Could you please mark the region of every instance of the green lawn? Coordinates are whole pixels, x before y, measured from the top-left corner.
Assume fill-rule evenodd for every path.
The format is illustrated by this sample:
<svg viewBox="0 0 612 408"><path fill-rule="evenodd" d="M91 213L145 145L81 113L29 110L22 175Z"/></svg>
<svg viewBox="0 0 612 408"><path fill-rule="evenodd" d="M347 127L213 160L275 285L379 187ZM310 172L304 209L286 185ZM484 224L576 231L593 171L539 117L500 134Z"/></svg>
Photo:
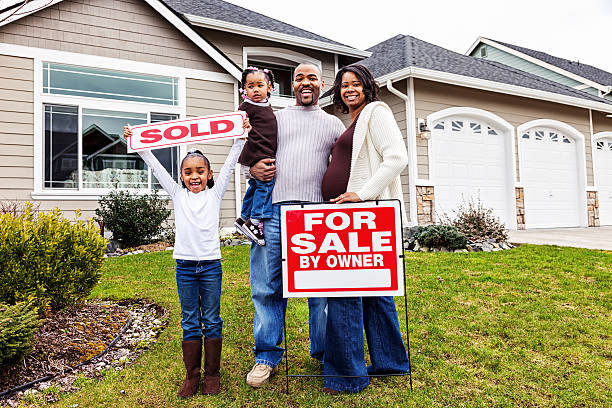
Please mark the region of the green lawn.
<svg viewBox="0 0 612 408"><path fill-rule="evenodd" d="M118 374L109 374L101 381L83 380L81 391L63 396L57 406L137 407L255 406L259 407L346 406L551 407L610 407L612 403L612 252L525 245L517 249L492 253L407 253L406 263L408 308L414 391L410 392L408 377L374 379L366 390L359 394L331 397L321 393L322 379L291 379L291 395L285 395L285 376L279 374L264 389L252 390L243 380L252 364L252 307L250 298L247 247L226 247L222 248L224 275L222 315L225 322L222 367L222 393L217 396L197 396L188 400L177 399L176 393L182 381L180 311L174 277L174 263L169 252L155 253L108 259L105 263L102 280L91 296L116 298L147 297L171 310L170 325L153 349L144 354L134 365ZM322 368L308 357L307 305L304 299L289 300L288 319L292 373L322 373ZM398 297L397 302L401 322L404 327L404 300Z"/></svg>

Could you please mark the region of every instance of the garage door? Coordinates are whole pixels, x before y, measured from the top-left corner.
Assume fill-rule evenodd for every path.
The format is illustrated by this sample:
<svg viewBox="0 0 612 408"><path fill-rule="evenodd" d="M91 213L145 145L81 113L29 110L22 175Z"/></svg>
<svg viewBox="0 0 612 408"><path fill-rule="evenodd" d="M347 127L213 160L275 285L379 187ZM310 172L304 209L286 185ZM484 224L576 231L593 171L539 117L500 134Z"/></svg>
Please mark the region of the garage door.
<svg viewBox="0 0 612 408"><path fill-rule="evenodd" d="M520 177L524 188L525 224L527 228L572 227L580 225L580 209L579 198L581 197L579 189L576 144L573 139L555 130L546 128L533 128L528 131L522 133L519 145L519 158L521 165Z"/></svg>
<svg viewBox="0 0 612 408"><path fill-rule="evenodd" d="M612 225L612 138L599 139L595 143L595 171L598 189L600 225Z"/></svg>
<svg viewBox="0 0 612 408"><path fill-rule="evenodd" d="M493 209L495 216L507 224L509 217L509 205L514 202L513 197L509 198L508 182L511 177L511 168L508 162L507 145L505 138L500 132L480 121L467 118L452 117L434 124L432 131L432 151L430 152L433 170L432 178L435 184L435 204L438 217L445 214L453 216L453 211L466 202L480 200L484 206Z"/></svg>

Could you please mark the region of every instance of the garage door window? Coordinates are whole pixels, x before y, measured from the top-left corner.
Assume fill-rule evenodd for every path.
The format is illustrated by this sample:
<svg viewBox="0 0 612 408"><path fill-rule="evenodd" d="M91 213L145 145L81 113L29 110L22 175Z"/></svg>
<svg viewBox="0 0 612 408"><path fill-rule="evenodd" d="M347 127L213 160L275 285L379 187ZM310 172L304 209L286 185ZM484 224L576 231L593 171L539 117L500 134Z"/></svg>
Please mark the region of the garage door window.
<svg viewBox="0 0 612 408"><path fill-rule="evenodd" d="M572 140L565 136L555 131L545 130L533 130L531 131L525 132L521 135L523 139L539 141L553 143L563 142L564 143L571 144Z"/></svg>
<svg viewBox="0 0 612 408"><path fill-rule="evenodd" d="M596 148L597 150L606 151L612 151L612 142L598 141L596 143Z"/></svg>

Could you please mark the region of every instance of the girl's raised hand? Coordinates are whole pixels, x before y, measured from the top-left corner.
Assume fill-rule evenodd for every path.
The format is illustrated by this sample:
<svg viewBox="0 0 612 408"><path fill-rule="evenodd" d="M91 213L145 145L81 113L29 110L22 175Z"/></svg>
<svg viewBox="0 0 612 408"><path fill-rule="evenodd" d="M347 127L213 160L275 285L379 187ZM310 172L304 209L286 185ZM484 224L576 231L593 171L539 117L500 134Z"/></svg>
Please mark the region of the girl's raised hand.
<svg viewBox="0 0 612 408"><path fill-rule="evenodd" d="M124 127L124 132L123 136L126 140L133 135L129 124L125 126Z"/></svg>
<svg viewBox="0 0 612 408"><path fill-rule="evenodd" d="M244 117L246 118L243 121L243 129L246 129L248 133L249 132L252 130L252 125L251 125L248 117ZM239 139L246 140L246 137L244 137L242 138Z"/></svg>

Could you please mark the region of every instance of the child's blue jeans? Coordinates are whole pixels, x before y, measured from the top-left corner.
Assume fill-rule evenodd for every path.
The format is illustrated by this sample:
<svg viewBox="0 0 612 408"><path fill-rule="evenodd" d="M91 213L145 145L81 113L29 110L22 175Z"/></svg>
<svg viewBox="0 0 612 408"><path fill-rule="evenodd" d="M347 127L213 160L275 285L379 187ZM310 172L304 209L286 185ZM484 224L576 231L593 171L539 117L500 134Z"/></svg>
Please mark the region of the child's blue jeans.
<svg viewBox="0 0 612 408"><path fill-rule="evenodd" d="M274 178L270 181L266 182L251 178L249 181L249 186L244 196L241 214L242 220L257 219L259 220L272 218L272 193L275 182Z"/></svg>
<svg viewBox="0 0 612 408"><path fill-rule="evenodd" d="M201 340L203 335L207 338L221 338L223 322L220 316L220 305L222 274L221 260L203 260L199 261L176 259L176 279L182 314L181 325L183 332L183 340Z"/></svg>

